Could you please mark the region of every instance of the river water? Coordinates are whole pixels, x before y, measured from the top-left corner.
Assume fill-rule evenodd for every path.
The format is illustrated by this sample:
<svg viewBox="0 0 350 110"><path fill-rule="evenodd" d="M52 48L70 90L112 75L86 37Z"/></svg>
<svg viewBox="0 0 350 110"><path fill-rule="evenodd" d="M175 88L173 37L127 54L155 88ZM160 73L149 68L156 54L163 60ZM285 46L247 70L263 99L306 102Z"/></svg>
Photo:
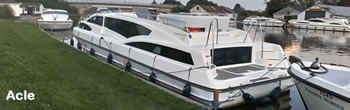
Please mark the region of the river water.
<svg viewBox="0 0 350 110"><path fill-rule="evenodd" d="M305 61L313 61L317 57L319 57L320 61L324 63L331 63L343 65L350 66L350 32L346 33L342 32L337 32L316 30L295 29L289 28L285 30L281 28L274 27L263 27L262 33L259 28L255 35L255 29L252 29L249 33L251 39L254 39L254 34L255 36L256 42L260 42L262 38L264 41L281 45L287 56L293 55L298 57ZM232 108L229 110L305 110L305 108L296 87L292 87L289 93L285 93L276 100L271 102L260 104L248 104ZM68 39L71 35L71 31L62 31L58 32L48 32L60 40Z"/></svg>

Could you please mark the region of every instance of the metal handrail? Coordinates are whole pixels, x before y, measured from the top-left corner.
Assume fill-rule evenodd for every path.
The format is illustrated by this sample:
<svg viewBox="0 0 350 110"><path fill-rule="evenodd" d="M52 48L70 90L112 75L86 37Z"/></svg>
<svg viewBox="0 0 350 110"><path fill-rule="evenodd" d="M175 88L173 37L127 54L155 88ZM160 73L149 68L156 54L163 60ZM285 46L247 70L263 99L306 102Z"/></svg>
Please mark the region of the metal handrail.
<svg viewBox="0 0 350 110"><path fill-rule="evenodd" d="M213 22L215 19L216 21L217 28L216 33L216 44L218 44L218 37L219 25L218 27L219 23L218 25L218 19L217 18L213 18L210 23L208 31L208 34L206 42L206 46L208 46L209 38L211 30L212 29L214 28L212 28ZM211 56L211 64L214 64L214 47L215 43L214 40L215 36L214 38L214 33L211 34L213 34L212 37L212 41Z"/></svg>

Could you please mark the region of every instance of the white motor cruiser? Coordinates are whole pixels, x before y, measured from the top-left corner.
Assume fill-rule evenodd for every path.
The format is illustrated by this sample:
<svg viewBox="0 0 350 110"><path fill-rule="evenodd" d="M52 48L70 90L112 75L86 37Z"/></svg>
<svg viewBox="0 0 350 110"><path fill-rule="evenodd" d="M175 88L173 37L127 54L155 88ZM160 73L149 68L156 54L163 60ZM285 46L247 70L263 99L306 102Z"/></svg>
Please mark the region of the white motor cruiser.
<svg viewBox="0 0 350 110"><path fill-rule="evenodd" d="M244 22L243 23L246 25L259 25L269 27L282 27L284 24L284 22L276 19L264 17L249 17L242 21Z"/></svg>
<svg viewBox="0 0 350 110"><path fill-rule="evenodd" d="M317 30L334 31L339 31L350 32L350 24L347 19L339 19L321 18L312 18L308 20L290 20L289 23L293 25L294 28L308 29L313 30Z"/></svg>
<svg viewBox="0 0 350 110"><path fill-rule="evenodd" d="M232 28L228 26L229 17L211 16L196 16L189 14L160 14L157 21L115 13L104 13L93 15L85 21L81 21L78 27L73 28L73 34L78 41L77 47L88 52L92 55L106 60L107 62L122 68L139 76L185 96L195 100L212 108L220 108L232 106L255 101L257 99L269 96L273 98L278 96L282 92L287 91L292 84L291 77L287 74L287 69L289 65L282 49L279 45L262 42L253 42L246 36L246 32Z"/></svg>
<svg viewBox="0 0 350 110"><path fill-rule="evenodd" d="M350 68L344 66L332 65L320 64L317 57L314 63L308 62L303 63L300 59L293 56L292 55L289 59L292 64L288 71L290 75L295 79L296 85L306 107L310 110L350 110ZM312 65L309 67L305 66L307 65Z"/></svg>
<svg viewBox="0 0 350 110"><path fill-rule="evenodd" d="M67 11L58 9L48 9L44 11L43 12L40 19L37 20L37 25L42 28L45 29L54 30L58 30L71 29L73 24L73 21L70 19Z"/></svg>

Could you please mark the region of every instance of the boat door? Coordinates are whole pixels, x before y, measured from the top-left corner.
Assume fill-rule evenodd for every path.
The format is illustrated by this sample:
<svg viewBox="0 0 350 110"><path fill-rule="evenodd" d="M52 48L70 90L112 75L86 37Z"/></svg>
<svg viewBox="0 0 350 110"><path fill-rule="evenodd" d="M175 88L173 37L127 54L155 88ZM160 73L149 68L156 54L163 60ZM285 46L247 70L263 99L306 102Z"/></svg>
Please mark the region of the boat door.
<svg viewBox="0 0 350 110"><path fill-rule="evenodd" d="M29 15L33 15L33 9L35 8L31 7L27 7L27 14Z"/></svg>

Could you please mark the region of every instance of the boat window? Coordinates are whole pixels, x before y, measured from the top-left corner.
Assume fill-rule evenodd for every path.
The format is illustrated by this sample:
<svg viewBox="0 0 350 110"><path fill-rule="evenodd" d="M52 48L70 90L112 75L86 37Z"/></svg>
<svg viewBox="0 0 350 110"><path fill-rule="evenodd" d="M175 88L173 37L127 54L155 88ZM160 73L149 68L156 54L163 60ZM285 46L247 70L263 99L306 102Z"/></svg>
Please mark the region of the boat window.
<svg viewBox="0 0 350 110"><path fill-rule="evenodd" d="M319 20L310 20L308 21L315 22L323 22L325 21Z"/></svg>
<svg viewBox="0 0 350 110"><path fill-rule="evenodd" d="M84 23L80 23L79 26L79 28L90 31L92 30L88 25Z"/></svg>
<svg viewBox="0 0 350 110"><path fill-rule="evenodd" d="M91 18L88 20L88 22L96 24L102 26L103 21L103 17L101 16L95 16Z"/></svg>
<svg viewBox="0 0 350 110"><path fill-rule="evenodd" d="M68 13L67 12L59 11L44 11L43 14L62 14L67 15Z"/></svg>
<svg viewBox="0 0 350 110"><path fill-rule="evenodd" d="M296 22L299 23L304 24L308 24L308 22Z"/></svg>
<svg viewBox="0 0 350 110"><path fill-rule="evenodd" d="M266 19L257 19L257 21L262 22L269 21Z"/></svg>
<svg viewBox="0 0 350 110"><path fill-rule="evenodd" d="M112 18L106 17L105 26L110 29L122 35L127 38L128 38L139 35L149 35L151 32L152 31L143 26L139 25L138 24L123 20Z"/></svg>
<svg viewBox="0 0 350 110"><path fill-rule="evenodd" d="M339 23L331 23L329 24L338 25L342 25Z"/></svg>
<svg viewBox="0 0 350 110"><path fill-rule="evenodd" d="M225 48L215 49L214 56L214 64L217 66L222 66L235 64L246 63L250 63L251 61L252 52L252 48L250 47L235 47L231 48Z"/></svg>
<svg viewBox="0 0 350 110"><path fill-rule="evenodd" d="M347 25L350 25L346 22L343 22Z"/></svg>
<svg viewBox="0 0 350 110"><path fill-rule="evenodd" d="M155 44L142 42L131 42L133 43L128 43L126 44L143 50L157 54L168 58L174 60L184 63L192 65L194 64L190 53L185 52L180 50L168 47Z"/></svg>

